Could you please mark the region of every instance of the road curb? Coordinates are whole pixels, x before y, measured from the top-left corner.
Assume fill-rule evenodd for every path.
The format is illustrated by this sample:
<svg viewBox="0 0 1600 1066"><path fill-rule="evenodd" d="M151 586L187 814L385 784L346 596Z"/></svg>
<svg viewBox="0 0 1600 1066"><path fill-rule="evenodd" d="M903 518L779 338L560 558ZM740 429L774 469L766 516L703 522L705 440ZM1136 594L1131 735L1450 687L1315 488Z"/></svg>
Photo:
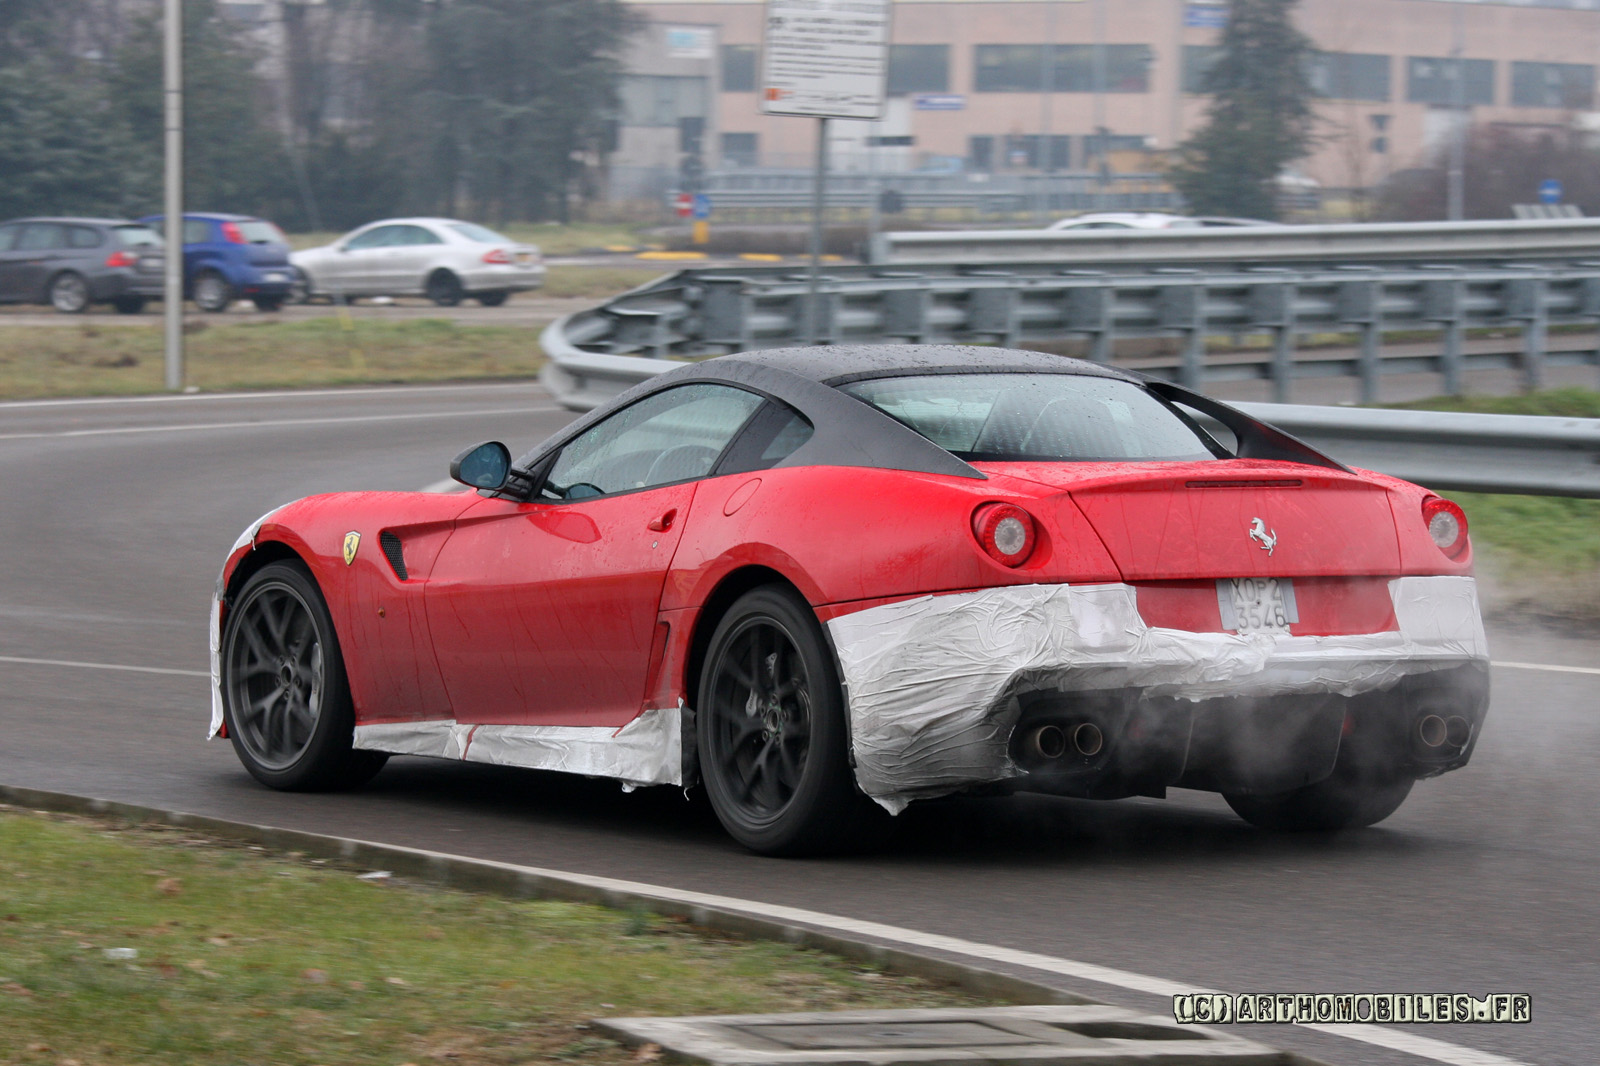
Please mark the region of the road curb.
<svg viewBox="0 0 1600 1066"><path fill-rule="evenodd" d="M217 837L280 852L295 852L379 869L429 884L508 897L590 903L621 910L641 910L684 920L714 931L819 950L896 973L943 982L973 994L1023 1005L1099 1005L1103 1002L1001 972L721 908L686 904L645 894L627 892L510 864L334 836L241 822L78 795L0 784L0 803L43 812L106 816L130 822L200 830ZM1296 1059L1299 1066L1315 1066L1310 1060Z"/></svg>

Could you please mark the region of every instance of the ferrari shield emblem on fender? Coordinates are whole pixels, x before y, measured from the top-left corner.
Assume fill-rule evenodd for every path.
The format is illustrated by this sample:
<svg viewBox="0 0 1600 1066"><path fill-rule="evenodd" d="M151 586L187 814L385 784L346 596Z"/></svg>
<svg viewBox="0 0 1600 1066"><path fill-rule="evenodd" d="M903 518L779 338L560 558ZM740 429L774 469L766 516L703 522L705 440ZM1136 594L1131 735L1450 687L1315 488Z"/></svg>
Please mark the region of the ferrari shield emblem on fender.
<svg viewBox="0 0 1600 1066"><path fill-rule="evenodd" d="M345 536L343 542L343 559L347 566L352 564L357 552L361 537L359 531L350 531Z"/></svg>
<svg viewBox="0 0 1600 1066"><path fill-rule="evenodd" d="M1278 541L1278 537L1275 531L1269 531L1261 518L1257 517L1252 520L1248 535L1251 540L1258 542L1259 546L1271 556ZM349 542L347 537L347 562L349 554L353 553L353 548L349 546Z"/></svg>

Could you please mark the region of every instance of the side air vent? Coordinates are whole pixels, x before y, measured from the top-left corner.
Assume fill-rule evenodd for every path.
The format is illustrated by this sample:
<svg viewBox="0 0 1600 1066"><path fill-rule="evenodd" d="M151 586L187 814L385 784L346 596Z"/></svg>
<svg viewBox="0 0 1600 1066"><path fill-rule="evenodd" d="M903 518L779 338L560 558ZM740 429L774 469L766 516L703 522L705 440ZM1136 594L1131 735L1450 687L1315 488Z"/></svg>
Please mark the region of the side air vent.
<svg viewBox="0 0 1600 1066"><path fill-rule="evenodd" d="M401 543L397 535L389 531L383 531L380 535L380 542L382 550L398 578L403 581L407 579L408 574Z"/></svg>

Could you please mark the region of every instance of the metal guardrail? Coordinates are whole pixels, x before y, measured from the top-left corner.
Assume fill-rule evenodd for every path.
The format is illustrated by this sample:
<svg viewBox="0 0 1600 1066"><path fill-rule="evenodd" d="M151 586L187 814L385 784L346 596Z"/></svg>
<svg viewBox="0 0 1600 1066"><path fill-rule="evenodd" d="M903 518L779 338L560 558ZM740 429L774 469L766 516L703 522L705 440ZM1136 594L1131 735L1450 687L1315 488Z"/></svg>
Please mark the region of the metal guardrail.
<svg viewBox="0 0 1600 1066"><path fill-rule="evenodd" d="M1210 375L1271 381L1274 402L1289 402L1296 378L1338 376L1357 378L1363 403L1378 403L1384 374L1436 372L1443 393L1460 392L1465 370L1513 368L1529 388L1541 387L1547 365L1600 365L1600 347L1555 350L1546 345L1550 325L1600 325L1600 266L1590 266L1441 268L1249 268L1210 272L1172 268L1117 272L1084 271L1053 264L1024 264L978 270L936 263L896 269L855 266L830 267L821 287L817 341L846 343L931 342L993 343L1006 346L1083 339L1092 358L1109 362L1119 337L1175 337L1180 354L1171 365L1140 368L1199 390ZM546 335L546 346L608 356L688 357L804 343L807 333L808 283L790 267L682 270L554 324ZM1295 358L1301 336L1352 335L1353 355L1311 359ZM1265 336L1271 347L1229 355L1225 363L1208 358L1207 340L1211 337ZM1437 353L1385 349L1386 332L1421 331L1439 336ZM1518 337L1495 351L1467 351L1466 331L1492 328Z"/></svg>
<svg viewBox="0 0 1600 1066"><path fill-rule="evenodd" d="M1181 198L1159 174L1117 174L1104 181L1092 173L1061 173L1050 175L929 174L912 172L833 171L828 178L827 200L829 208L868 209L882 191L896 191L906 212L955 209L997 215L1044 211L1057 215L1092 210L1129 211L1171 211L1181 208ZM719 215L736 210L811 209L814 176L810 167L791 170L722 170L707 174L704 189Z"/></svg>
<svg viewBox="0 0 1600 1066"><path fill-rule="evenodd" d="M1225 264L1280 264L1337 263L1342 265L1515 260L1575 260L1600 257L1600 219L1556 219L1453 222L1221 227L1151 230L1098 230L1056 231L1032 229L943 232L890 232L877 235L869 247L868 261L878 265L944 263L975 264L1068 263L1080 267Z"/></svg>
<svg viewBox="0 0 1600 1066"><path fill-rule="evenodd" d="M1301 407L1279 403L1239 403L1248 413L1278 426L1347 463L1396 475L1434 489L1600 498L1600 419L1573 419L1515 415L1464 415L1442 411L1402 411L1336 407ZM542 380L563 406L580 411L594 408L633 386L680 365L677 360L593 351L595 345L614 343L614 325L601 308L553 322L540 339L549 358ZM640 348L666 355L675 333L661 320L675 301L648 308L644 301L660 298L652 286L636 292L630 325ZM683 283L681 274L663 281Z"/></svg>

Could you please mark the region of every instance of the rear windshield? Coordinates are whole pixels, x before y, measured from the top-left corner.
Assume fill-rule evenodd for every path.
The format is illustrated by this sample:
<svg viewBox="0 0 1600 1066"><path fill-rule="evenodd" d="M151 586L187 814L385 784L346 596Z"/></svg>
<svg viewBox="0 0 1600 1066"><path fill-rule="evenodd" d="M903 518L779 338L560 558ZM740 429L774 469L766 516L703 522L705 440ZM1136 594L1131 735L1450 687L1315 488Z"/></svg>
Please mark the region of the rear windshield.
<svg viewBox="0 0 1600 1066"><path fill-rule="evenodd" d="M247 243L287 243L285 236L277 226L270 222L259 220L251 220L234 223Z"/></svg>
<svg viewBox="0 0 1600 1066"><path fill-rule="evenodd" d="M138 225L115 226L115 232L121 245L126 248L161 248L163 243L162 239L156 231L146 226Z"/></svg>
<svg viewBox="0 0 1600 1066"><path fill-rule="evenodd" d="M879 409L965 461L1069 461L1202 460L1220 457L1220 448L1183 415L1136 384L1120 380L1063 374L1002 373L911 376L860 381L841 386L843 391Z"/></svg>
<svg viewBox="0 0 1600 1066"><path fill-rule="evenodd" d="M450 223L451 228L469 240L481 243L504 244L510 244L514 243L508 238L485 227L468 222Z"/></svg>

